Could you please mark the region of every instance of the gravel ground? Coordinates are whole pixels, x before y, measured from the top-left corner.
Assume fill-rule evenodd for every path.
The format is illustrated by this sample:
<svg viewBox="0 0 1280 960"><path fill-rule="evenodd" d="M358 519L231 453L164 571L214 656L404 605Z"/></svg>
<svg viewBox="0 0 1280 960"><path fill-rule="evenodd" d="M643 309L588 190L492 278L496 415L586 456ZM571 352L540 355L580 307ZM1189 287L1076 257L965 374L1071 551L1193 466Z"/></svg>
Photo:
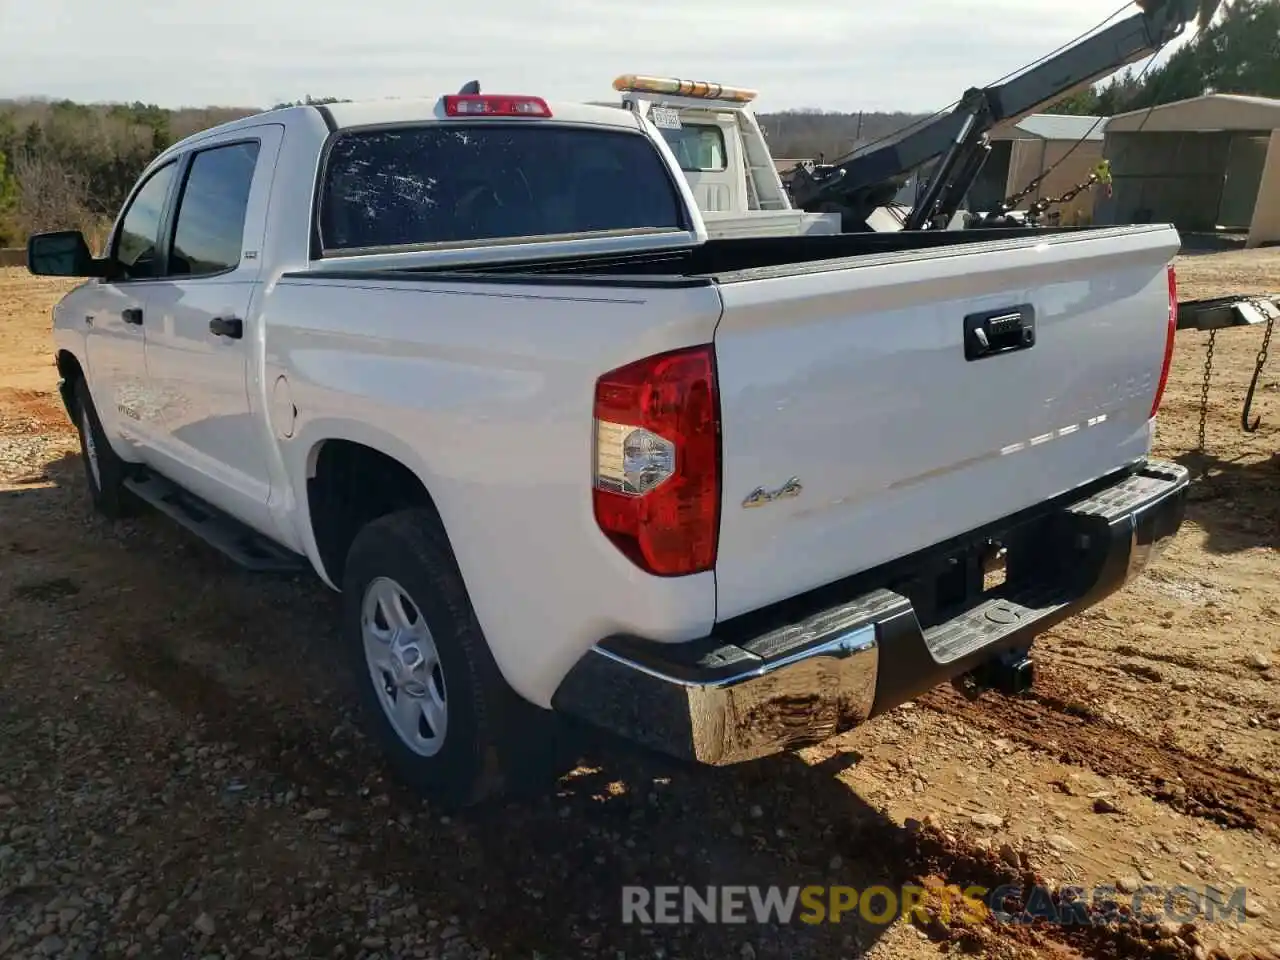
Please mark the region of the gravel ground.
<svg viewBox="0 0 1280 960"><path fill-rule="evenodd" d="M312 580L245 575L155 514L112 525L88 513L75 436L57 402L49 360L48 308L66 286L0 270L0 957L633 958L928 957L961 951L996 957L1280 957L1280 417L1274 360L1260 389L1261 432L1245 436L1235 424L1258 338L1249 331L1220 335L1205 452L1194 453L1204 336L1182 334L1160 429L1160 453L1190 462L1199 474L1186 527L1156 569L1097 609L1057 627L1038 644L1039 684L1029 699L964 701L947 688L820 747L725 771L690 769L579 728L563 728L555 777L540 794L450 818L400 789L358 730L334 632L336 598ZM1247 886L1247 921L1068 928L952 918L875 924L847 915L839 924L639 926L619 921L623 884L986 884L1027 882ZM1179 266L1185 297L1253 287L1280 290L1280 250L1188 258Z"/></svg>

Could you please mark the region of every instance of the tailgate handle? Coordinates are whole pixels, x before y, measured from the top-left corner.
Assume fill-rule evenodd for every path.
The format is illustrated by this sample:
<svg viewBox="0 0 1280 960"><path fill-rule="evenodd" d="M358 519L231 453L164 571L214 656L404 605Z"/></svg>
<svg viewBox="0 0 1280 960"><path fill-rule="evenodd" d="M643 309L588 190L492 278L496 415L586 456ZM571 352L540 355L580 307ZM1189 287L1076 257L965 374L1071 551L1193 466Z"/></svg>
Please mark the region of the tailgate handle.
<svg viewBox="0 0 1280 960"><path fill-rule="evenodd" d="M964 318L964 346L966 360L971 361L987 357L1030 348L1035 344L1035 311L1031 303L970 314Z"/></svg>

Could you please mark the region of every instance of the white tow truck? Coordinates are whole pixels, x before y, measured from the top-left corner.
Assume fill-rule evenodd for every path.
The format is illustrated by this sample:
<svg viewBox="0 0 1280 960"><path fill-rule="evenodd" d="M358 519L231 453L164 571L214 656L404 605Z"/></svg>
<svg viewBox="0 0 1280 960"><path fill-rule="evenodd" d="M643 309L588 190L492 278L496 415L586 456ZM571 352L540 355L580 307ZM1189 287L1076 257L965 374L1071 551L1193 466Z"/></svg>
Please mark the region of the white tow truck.
<svg viewBox="0 0 1280 960"><path fill-rule="evenodd" d="M53 335L65 406L80 432L88 494L111 517L149 502L251 570L307 569L344 596L342 634L362 711L402 776L449 804L475 801L519 780L546 741L529 720L567 713L683 758L713 765L740 761L836 735L945 681L1024 685L1033 637L1135 577L1181 524L1188 472L1148 456L1173 344L1177 234L1170 226L713 238L669 142L642 112L471 92L437 99L294 106L221 125L174 144L145 168L97 258L77 231L32 236L27 249L32 273L87 278L55 307Z"/></svg>
<svg viewBox="0 0 1280 960"><path fill-rule="evenodd" d="M710 237L782 236L841 233L841 216L837 213L809 213L792 206L762 130L750 106L759 94L754 90L710 82L627 74L617 77L612 87L622 94L622 106L649 119L664 137L691 188Z"/></svg>

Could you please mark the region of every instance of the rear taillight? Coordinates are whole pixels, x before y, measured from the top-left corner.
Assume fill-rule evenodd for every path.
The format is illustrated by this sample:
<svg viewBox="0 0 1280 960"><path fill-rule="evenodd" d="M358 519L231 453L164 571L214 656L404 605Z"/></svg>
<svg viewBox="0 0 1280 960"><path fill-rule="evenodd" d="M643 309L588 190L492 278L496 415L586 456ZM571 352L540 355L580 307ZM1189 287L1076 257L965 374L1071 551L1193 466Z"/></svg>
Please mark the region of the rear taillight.
<svg viewBox="0 0 1280 960"><path fill-rule="evenodd" d="M547 104L542 98L527 96L519 96L476 94L447 95L443 98L446 115L451 117L470 116L491 116L545 118L551 117L551 112Z"/></svg>
<svg viewBox="0 0 1280 960"><path fill-rule="evenodd" d="M656 355L606 373L596 383L594 403L595 433L593 503L597 523L610 540L641 569L660 576L685 575L713 569L716 557L720 498L720 430L713 348L707 345Z"/></svg>
<svg viewBox="0 0 1280 960"><path fill-rule="evenodd" d="M1178 309L1176 271L1172 263L1167 266L1168 296L1168 314L1166 340L1162 366L1156 390L1148 418L1155 417L1162 400L1170 371L1175 342Z"/></svg>

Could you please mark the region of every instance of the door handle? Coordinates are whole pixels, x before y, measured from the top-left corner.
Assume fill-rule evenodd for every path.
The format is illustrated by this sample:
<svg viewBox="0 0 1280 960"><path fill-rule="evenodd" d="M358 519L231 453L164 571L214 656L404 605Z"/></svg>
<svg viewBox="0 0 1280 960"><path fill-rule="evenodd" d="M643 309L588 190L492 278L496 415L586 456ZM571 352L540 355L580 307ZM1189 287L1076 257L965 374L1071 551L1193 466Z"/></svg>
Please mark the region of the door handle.
<svg viewBox="0 0 1280 960"><path fill-rule="evenodd" d="M122 310L121 315L123 321L128 324L139 325L143 324L143 309L134 307Z"/></svg>
<svg viewBox="0 0 1280 960"><path fill-rule="evenodd" d="M243 335L243 321L237 317L214 317L209 324L209 329L213 334L233 339L240 339Z"/></svg>
<svg viewBox="0 0 1280 960"><path fill-rule="evenodd" d="M964 348L966 361L970 361L1034 347L1035 341L1035 310L1032 304L1023 304L1014 306L971 314L964 318Z"/></svg>

